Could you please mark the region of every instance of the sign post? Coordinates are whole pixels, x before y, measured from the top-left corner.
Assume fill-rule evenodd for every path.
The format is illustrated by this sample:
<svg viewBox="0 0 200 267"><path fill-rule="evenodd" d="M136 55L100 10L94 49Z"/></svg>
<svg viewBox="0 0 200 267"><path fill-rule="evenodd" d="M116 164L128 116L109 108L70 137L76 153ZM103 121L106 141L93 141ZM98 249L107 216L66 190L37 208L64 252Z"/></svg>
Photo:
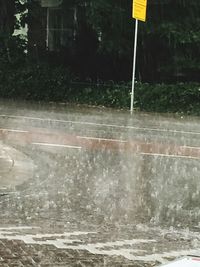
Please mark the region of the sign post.
<svg viewBox="0 0 200 267"><path fill-rule="evenodd" d="M137 43L138 27L138 19L136 19L135 22L135 34L134 47L133 62L133 68L132 81L132 85L131 100L131 114L133 113L134 99L135 83L135 78L136 62L136 57L137 47Z"/></svg>
<svg viewBox="0 0 200 267"><path fill-rule="evenodd" d="M133 67L132 84L131 101L131 109L130 107L131 115L133 112L134 100L135 82L135 78L136 62L137 44L138 26L138 20L145 22L146 20L146 14L147 4L147 0L133 0L133 4L132 17L136 20L135 23L135 36L134 45L133 62Z"/></svg>

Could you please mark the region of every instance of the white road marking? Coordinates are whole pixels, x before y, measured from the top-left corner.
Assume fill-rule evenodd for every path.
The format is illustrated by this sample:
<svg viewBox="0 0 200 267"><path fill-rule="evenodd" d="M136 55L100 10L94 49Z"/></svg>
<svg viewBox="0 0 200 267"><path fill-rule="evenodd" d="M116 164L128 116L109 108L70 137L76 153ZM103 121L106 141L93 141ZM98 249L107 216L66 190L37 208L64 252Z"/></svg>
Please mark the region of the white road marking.
<svg viewBox="0 0 200 267"><path fill-rule="evenodd" d="M192 255L199 255L199 248L191 248L186 250L166 251L159 253L151 253L151 248L150 250L144 249L146 248L141 249L141 244L150 244L146 247L152 246L159 241L147 239L118 240L110 242L98 243L87 243L87 234L98 235L96 232L68 232L53 234L27 234L29 233L22 234L20 230L33 230L37 228L33 227L9 227L7 228L0 228L0 239L9 240L19 240L23 242L28 245L53 245L59 249L82 250L86 250L93 254L99 255L116 256L120 256L132 261L152 262L157 261L163 263L167 262L166 258L185 256L189 254ZM137 250L137 245L139 246ZM83 238L84 235L86 238Z"/></svg>
<svg viewBox="0 0 200 267"><path fill-rule="evenodd" d="M14 129L6 129L0 128L0 131L6 132L10 132L23 133L28 133L29 131L22 130Z"/></svg>
<svg viewBox="0 0 200 267"><path fill-rule="evenodd" d="M0 234L2 234L1 230L2 231L5 231L5 235L6 234L10 233L9 231L16 230L26 230L39 229L39 227L24 226L18 226L14 227L0 227ZM11 232L11 234L12 233L14 232ZM4 235L4 232L3 233Z"/></svg>
<svg viewBox="0 0 200 267"><path fill-rule="evenodd" d="M137 260L137 256L133 256L132 253L136 253L143 252L145 255L145 251L140 249L136 249L132 247L126 248L126 246L131 246L143 244L155 243L155 240L142 239L124 240L110 242L98 243L85 243L84 239L79 237L86 235L92 234L98 234L95 232L75 232L67 233L65 232L61 234L26 234L22 235L22 233L18 234L14 231L15 232L9 231L13 228L7 229L3 228L0 231L0 239L13 240L20 240L26 243L24 244L41 245L53 245L59 249L82 250L86 250L92 254L101 255L115 256L117 255L122 256L130 260ZM80 238L76 239L72 236ZM13 230L18 230L14 227Z"/></svg>
<svg viewBox="0 0 200 267"><path fill-rule="evenodd" d="M181 257L189 255L199 255L199 249L196 248L196 249L181 250L177 251L173 251L167 252L148 255L142 256L136 256L137 259L135 260L148 261L158 261L162 263L164 263L169 262L165 259L168 258L175 257L173 258Z"/></svg>
<svg viewBox="0 0 200 267"><path fill-rule="evenodd" d="M199 159L200 157L189 156L179 155L164 154L154 153L149 152L149 153L142 152L139 154L144 155L156 157L162 157L175 158L179 158L194 159Z"/></svg>
<svg viewBox="0 0 200 267"><path fill-rule="evenodd" d="M155 156L159 157L178 158L196 159L200 159L199 158L198 156L190 156L178 155L174 155L158 153L153 153L149 152L149 153L142 152L139 154L144 155ZM101 141L105 141L123 143L127 143L129 142L125 140L115 139L103 138L95 137L81 136L77 136L78 139L94 140ZM43 146L56 147L65 148L78 149L82 149L82 147L78 146L65 145L61 144L42 143L35 143L35 142L31 144L34 145ZM8 132L25 133L29 133L29 131L22 130L16 129L6 129L0 128L0 131ZM191 149L200 151L200 147L188 146L180 146L180 149ZM4 115L0 115L0 117L2 116Z"/></svg>
<svg viewBox="0 0 200 267"><path fill-rule="evenodd" d="M78 149L82 149L82 147L78 146L65 145L59 144L44 143L32 143L32 145L43 146L56 147L67 148Z"/></svg>
<svg viewBox="0 0 200 267"><path fill-rule="evenodd" d="M53 119L49 119L27 116L17 116L2 114L4 115L0 115L0 117L6 118L5 117L9 118L24 119L42 121L52 122L67 123L85 125L100 126L100 127L104 126L105 127L109 127L123 129L128 129L141 130L148 131L161 132L176 133L185 134L196 135L200 135L200 132L188 131L175 130L167 129L152 128L144 127L139 127L128 125L130 126L126 126L114 124L97 123L91 122L85 122L79 121L63 120Z"/></svg>
<svg viewBox="0 0 200 267"><path fill-rule="evenodd" d="M200 147L188 146L180 146L180 149L191 149L195 150L195 149L200 151Z"/></svg>
<svg viewBox="0 0 200 267"><path fill-rule="evenodd" d="M94 137L79 136L77 136L77 138L82 139L92 140L103 141L115 142L122 143L127 143L128 141L117 139L102 138Z"/></svg>
<svg viewBox="0 0 200 267"><path fill-rule="evenodd" d="M142 152L141 155L145 155L163 157L180 158L195 159L199 159L199 157L189 156L177 155L173 155L158 153L150 153L152 152L146 153ZM124 140L116 139L102 138L96 137L78 136L76 137L79 139L94 140L101 141L105 141L123 143L128 143L128 141ZM55 147L67 148L78 149L82 149L82 147L78 146L65 145L61 144L40 143L39 143L32 143L32 145ZM29 131L14 129L4 129L0 128L0 131L4 131L20 133L29 133ZM200 152L200 147L188 146L180 146L180 149L188 149L199 150ZM152 144L150 143L149 143L147 144Z"/></svg>

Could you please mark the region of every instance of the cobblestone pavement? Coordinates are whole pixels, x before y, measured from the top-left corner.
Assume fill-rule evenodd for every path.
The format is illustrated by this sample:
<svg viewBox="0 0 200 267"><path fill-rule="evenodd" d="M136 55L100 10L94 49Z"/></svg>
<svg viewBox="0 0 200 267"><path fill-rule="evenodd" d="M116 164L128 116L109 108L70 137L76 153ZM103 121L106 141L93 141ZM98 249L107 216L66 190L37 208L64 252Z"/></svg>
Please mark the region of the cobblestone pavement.
<svg viewBox="0 0 200 267"><path fill-rule="evenodd" d="M134 226L125 229L113 228L114 234L110 234L110 227L95 232L79 231L67 231L69 228L63 225L63 227L52 227L48 228L36 227L5 227L0 229L0 266L150 266L154 266L172 259L181 255L192 254L198 254L199 250L196 246L200 244L200 239L196 237L196 233L187 233L179 231L162 230L157 228L149 228L143 225ZM124 233L130 231L130 235L125 238Z"/></svg>
<svg viewBox="0 0 200 267"><path fill-rule="evenodd" d="M156 266L180 256L189 254L200 255L200 239L199 214L200 196L199 171L199 124L171 120L173 131L166 130L168 119L160 121L160 125L156 119L145 129L138 125L140 116L131 122L123 121L124 115L120 117L119 113L111 116L118 118L123 125L128 125L128 129L116 127L108 121L102 125L99 121L102 117L101 113L96 116L78 111L66 115L50 114L43 111L18 110L18 114L13 115L13 110L5 106L2 112L8 112L7 116L3 115L0 120L0 267L36 266L41 267L73 266L88 267L92 266L121 267L147 267ZM122 149L123 141L132 139L142 143L138 149L146 149L145 143L150 144L158 142L166 148L170 140L169 149L161 149L159 156L155 152L155 146L149 146L148 153L141 154L139 150L133 153L129 150ZM74 134L78 140L90 137L90 142L72 143ZM185 146L177 154L172 145ZM162 125L166 128L161 128L161 132L157 132ZM83 122L88 119L87 127ZM26 113L27 117L23 117L21 113Z"/></svg>

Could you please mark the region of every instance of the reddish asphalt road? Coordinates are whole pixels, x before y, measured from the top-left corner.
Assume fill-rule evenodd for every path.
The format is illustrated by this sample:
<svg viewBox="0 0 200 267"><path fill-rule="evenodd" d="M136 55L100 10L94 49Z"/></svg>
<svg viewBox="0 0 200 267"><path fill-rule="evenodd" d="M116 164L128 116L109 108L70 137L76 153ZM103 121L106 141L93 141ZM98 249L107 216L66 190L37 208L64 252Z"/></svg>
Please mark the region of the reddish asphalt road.
<svg viewBox="0 0 200 267"><path fill-rule="evenodd" d="M183 146L179 146L175 144L167 143L163 144L158 141L150 142L145 142L134 140L124 140L104 138L79 136L70 134L65 134L59 131L55 132L48 131L45 129L34 129L30 131L17 130L9 129L0 129L0 139L6 142L16 142L19 144L25 145L36 144L58 146L69 146L80 147L86 149L93 149L124 150L143 155L156 155L165 156L180 157L193 158L200 159L200 147Z"/></svg>
<svg viewBox="0 0 200 267"><path fill-rule="evenodd" d="M152 114L136 114L132 116L127 112L91 108L61 107L50 105L38 105L7 103L1 102L0 112L0 266L5 267L39 266L43 267L72 266L88 267L92 266L121 267L155 266L177 257L189 254L197 254L200 249L199 207L200 203L199 163L200 153L200 126L198 118L177 118Z"/></svg>

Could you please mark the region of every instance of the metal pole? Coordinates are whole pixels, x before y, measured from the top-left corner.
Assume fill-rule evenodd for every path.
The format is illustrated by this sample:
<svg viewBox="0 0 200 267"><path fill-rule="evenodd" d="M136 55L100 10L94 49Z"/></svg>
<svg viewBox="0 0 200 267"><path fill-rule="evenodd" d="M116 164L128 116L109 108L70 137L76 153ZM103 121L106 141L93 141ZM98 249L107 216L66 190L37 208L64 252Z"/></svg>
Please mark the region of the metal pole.
<svg viewBox="0 0 200 267"><path fill-rule="evenodd" d="M47 33L46 40L46 46L48 50L49 48L49 25L50 27L49 22L49 7L47 7L47 24L46 35Z"/></svg>
<svg viewBox="0 0 200 267"><path fill-rule="evenodd" d="M138 27L138 21L136 18L135 23L135 34L134 47L133 62L133 68L132 81L132 85L131 100L131 110L130 108L131 114L133 113L134 97L135 81L135 77L136 61L136 57L137 47L137 43Z"/></svg>

